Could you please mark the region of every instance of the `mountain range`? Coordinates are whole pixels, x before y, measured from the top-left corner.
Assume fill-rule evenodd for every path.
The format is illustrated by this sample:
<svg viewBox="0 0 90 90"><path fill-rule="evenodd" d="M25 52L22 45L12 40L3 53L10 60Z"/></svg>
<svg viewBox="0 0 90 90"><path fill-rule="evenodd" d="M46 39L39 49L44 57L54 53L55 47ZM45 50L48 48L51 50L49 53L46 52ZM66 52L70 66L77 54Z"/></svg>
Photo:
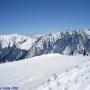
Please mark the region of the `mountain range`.
<svg viewBox="0 0 90 90"><path fill-rule="evenodd" d="M27 58L33 57L35 56L39 56L44 54L57 53L67 55L90 55L90 29L84 29L82 30L69 30L55 33L39 35L30 35L32 36L26 35L20 35L16 34L6 35L0 35L0 63L14 61L21 60Z"/></svg>

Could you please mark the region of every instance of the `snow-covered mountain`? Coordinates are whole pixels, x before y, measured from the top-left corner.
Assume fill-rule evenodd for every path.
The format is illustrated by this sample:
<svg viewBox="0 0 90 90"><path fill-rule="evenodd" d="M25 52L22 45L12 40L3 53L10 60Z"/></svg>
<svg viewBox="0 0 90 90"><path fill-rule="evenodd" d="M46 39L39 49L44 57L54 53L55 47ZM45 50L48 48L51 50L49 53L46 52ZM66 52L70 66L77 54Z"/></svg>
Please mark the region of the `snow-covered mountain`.
<svg viewBox="0 0 90 90"><path fill-rule="evenodd" d="M83 54L87 55L86 54L90 55L88 54L90 54L90 30L88 29L84 29L86 30L71 30L60 32L44 35L38 35L28 36L15 34L9 35L0 35L0 62L12 61L16 60L20 60L26 58L32 57L34 56L38 56L43 54L56 53L72 55Z"/></svg>
<svg viewBox="0 0 90 90"><path fill-rule="evenodd" d="M0 86L1 90L6 90L2 88L11 88L7 90L90 90L90 56L71 56L56 54L47 54L45 55L38 56L31 58L29 58L24 60L12 62L8 62L3 64L0 64Z"/></svg>

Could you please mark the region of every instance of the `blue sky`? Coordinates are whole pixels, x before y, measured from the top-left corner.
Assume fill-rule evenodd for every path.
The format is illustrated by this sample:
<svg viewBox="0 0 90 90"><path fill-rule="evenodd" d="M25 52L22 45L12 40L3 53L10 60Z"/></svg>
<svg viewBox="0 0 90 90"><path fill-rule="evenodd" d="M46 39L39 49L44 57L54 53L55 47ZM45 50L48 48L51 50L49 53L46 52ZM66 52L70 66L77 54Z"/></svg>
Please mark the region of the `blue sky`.
<svg viewBox="0 0 90 90"><path fill-rule="evenodd" d="M90 28L90 0L0 0L0 34L10 34L14 33L25 34L40 34L47 33L56 32L68 29L85 28Z"/></svg>

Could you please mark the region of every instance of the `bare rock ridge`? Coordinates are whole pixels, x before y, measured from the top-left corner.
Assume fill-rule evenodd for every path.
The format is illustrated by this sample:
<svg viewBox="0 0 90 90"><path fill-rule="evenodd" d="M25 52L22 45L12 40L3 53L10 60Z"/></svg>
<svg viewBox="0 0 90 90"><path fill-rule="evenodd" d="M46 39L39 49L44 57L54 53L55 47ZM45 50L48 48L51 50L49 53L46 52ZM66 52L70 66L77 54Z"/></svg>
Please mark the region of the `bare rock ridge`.
<svg viewBox="0 0 90 90"><path fill-rule="evenodd" d="M71 30L60 32L44 35L40 35L28 36L15 34L9 35L0 35L0 63L6 62L8 61L21 60L25 58L34 57L32 56L37 56L50 53L57 53L69 55L77 55L81 54L86 55L90 55L90 29L85 29L83 30Z"/></svg>

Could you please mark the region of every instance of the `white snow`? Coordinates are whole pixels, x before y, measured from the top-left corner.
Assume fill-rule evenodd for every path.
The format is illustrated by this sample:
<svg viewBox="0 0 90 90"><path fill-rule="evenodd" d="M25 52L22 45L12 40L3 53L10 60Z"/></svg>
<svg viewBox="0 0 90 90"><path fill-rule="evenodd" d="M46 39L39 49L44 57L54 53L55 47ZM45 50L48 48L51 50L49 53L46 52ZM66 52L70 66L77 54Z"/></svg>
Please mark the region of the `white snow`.
<svg viewBox="0 0 90 90"><path fill-rule="evenodd" d="M87 59L87 62L81 64L76 66L71 69L67 70L64 72L60 74L55 75L57 74L55 74L51 77L38 88L37 90L90 90L90 60L88 61Z"/></svg>
<svg viewBox="0 0 90 90"><path fill-rule="evenodd" d="M10 43L10 47L12 47L14 43L18 48L22 49L29 50L33 44L37 39L34 37L27 36L23 35L13 34L9 35L0 35L0 41L2 48L5 48L9 46Z"/></svg>
<svg viewBox="0 0 90 90"><path fill-rule="evenodd" d="M38 57L29 58L24 60L12 62L8 62L4 64L0 64L0 87L8 87L6 86L13 87L18 87L18 90L85 90L90 90L90 84L89 86L90 80L90 72L87 71L90 71L90 61L89 63L90 57L88 56L68 56L57 54L46 54L48 55L36 56ZM42 83L46 82L50 76L51 79L52 81L51 83L43 86ZM51 76L55 74L59 74L55 82L54 80L53 82L53 76ZM60 81L62 87L60 87L56 86L57 81ZM69 89L64 89L65 87L69 87ZM50 89L50 87L54 87L54 89ZM83 74L83 77L79 76L82 74ZM83 83L81 82L85 80L87 80ZM80 65L80 68L76 68L77 66L79 67ZM77 83L74 82L76 79ZM84 85L86 87L83 89ZM61 89L56 89L59 88ZM69 81L70 79L70 83Z"/></svg>

